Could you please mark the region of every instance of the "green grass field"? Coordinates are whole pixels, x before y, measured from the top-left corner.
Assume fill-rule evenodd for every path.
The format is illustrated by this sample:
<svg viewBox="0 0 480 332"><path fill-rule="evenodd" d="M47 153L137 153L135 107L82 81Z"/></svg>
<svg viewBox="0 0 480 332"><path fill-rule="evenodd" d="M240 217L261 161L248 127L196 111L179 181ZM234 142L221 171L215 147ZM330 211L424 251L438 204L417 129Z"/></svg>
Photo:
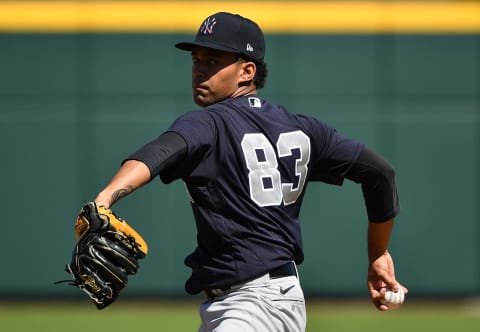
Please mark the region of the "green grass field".
<svg viewBox="0 0 480 332"><path fill-rule="evenodd" d="M50 332L84 332L89 331L116 332L149 331L196 332L199 322L197 314L197 304L192 302L166 301L156 302L152 301L136 302L123 300L102 311L97 311L91 303L81 301L77 303L67 302L0 302L0 330L7 332L41 331ZM307 332L363 332L422 332L427 331L444 332L480 332L480 303L473 301L411 301L398 310L390 312L378 312L366 301L342 301L328 302L307 300L308 319Z"/></svg>

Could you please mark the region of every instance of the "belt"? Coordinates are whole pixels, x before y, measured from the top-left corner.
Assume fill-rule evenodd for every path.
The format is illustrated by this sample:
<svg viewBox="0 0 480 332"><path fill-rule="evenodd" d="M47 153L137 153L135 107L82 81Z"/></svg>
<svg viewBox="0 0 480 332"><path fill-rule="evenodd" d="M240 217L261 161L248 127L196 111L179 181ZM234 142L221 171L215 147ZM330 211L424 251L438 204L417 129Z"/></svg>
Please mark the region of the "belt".
<svg viewBox="0 0 480 332"><path fill-rule="evenodd" d="M274 279L292 276L298 277L296 266L294 262L289 262L282 265L272 270L267 273L270 279ZM210 299L219 296L223 295L233 290L241 288L244 284L249 281L244 282L244 283L229 287L223 288L218 288L208 289L204 290L205 295Z"/></svg>
<svg viewBox="0 0 480 332"><path fill-rule="evenodd" d="M269 272L270 279L283 278L283 277L294 276L298 277L297 271L295 263L291 262L289 262L279 267L274 269Z"/></svg>

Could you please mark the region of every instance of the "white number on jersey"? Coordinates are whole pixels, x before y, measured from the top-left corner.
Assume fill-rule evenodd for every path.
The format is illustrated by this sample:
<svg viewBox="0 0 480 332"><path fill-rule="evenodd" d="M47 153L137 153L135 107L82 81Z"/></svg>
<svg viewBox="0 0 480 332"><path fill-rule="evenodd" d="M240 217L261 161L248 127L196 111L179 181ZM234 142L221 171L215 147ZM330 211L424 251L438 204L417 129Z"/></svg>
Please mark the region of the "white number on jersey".
<svg viewBox="0 0 480 332"><path fill-rule="evenodd" d="M264 134L260 133L249 134L245 134L242 140L241 144L249 174L250 197L258 206L267 206L280 205L282 202L287 205L294 203L301 194L303 190L308 170L308 164L310 160L310 140L308 136L301 131L293 131L295 132L283 133L279 136L276 144L279 158L291 156L294 149L298 149L300 153L300 157L295 161L295 173L298 178L298 182L296 186L292 183L281 183L281 175L278 169L278 162L275 150Z"/></svg>

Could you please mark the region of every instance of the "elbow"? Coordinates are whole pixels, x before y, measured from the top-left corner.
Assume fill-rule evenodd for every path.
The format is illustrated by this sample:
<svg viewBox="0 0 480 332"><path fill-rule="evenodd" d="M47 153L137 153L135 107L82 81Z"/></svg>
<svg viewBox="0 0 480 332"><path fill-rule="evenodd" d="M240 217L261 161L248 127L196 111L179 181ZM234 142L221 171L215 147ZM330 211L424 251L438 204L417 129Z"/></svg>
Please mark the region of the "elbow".
<svg viewBox="0 0 480 332"><path fill-rule="evenodd" d="M394 167L385 161L384 165L382 167L377 169L377 172L374 172L371 180L371 184L373 184L372 189L381 191L390 190L395 188L396 171Z"/></svg>

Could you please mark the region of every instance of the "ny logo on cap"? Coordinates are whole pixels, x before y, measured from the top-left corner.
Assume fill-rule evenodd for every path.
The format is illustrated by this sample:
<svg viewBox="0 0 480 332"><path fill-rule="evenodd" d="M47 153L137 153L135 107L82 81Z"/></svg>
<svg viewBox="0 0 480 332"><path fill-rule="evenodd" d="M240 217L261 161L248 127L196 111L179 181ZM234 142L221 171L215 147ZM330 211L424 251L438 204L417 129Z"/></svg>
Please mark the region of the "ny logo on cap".
<svg viewBox="0 0 480 332"><path fill-rule="evenodd" d="M213 26L214 27L216 23L216 19L213 17L208 17L203 23L200 29L200 33L205 35L209 35L212 34L213 30Z"/></svg>

